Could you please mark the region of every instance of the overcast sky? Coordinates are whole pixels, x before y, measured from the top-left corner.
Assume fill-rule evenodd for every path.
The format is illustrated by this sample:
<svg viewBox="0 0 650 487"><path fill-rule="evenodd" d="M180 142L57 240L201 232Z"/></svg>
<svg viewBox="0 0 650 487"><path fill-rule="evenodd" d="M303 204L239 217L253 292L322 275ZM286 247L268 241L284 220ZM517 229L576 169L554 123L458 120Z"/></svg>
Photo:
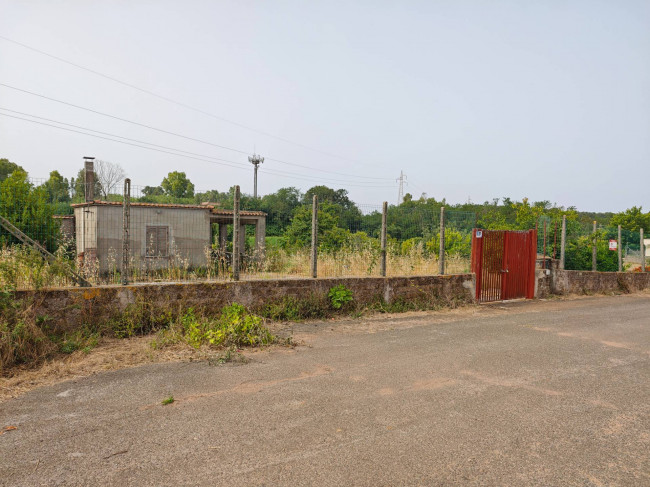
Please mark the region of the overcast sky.
<svg viewBox="0 0 650 487"><path fill-rule="evenodd" d="M226 190L235 183L252 194L253 172L246 155L254 150L268 158L260 170L259 191L263 194L291 185L305 190L316 184L348 189L353 200L365 204L395 203L400 169L409 177L405 191L455 202L490 200L502 196L555 202L585 210L618 211L637 204L650 209L650 1L634 1L348 1L296 2L206 1L0 1L0 35L208 113L194 111L0 39L0 83L146 125L245 152L237 152L167 134L0 86L0 107L195 154L194 159L131 146L0 115L0 155L20 164L35 178L45 178L56 168L67 177L76 175L86 155L122 164L134 185L157 185L170 170L184 170L198 189ZM1 113L34 119L1 109Z"/></svg>

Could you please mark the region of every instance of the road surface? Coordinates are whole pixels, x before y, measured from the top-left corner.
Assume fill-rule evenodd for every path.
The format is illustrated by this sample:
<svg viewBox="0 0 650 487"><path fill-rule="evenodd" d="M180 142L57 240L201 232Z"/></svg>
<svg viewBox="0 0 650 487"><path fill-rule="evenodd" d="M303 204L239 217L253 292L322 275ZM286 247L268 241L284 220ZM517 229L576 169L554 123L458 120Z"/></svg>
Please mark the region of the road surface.
<svg viewBox="0 0 650 487"><path fill-rule="evenodd" d="M650 295L624 296L473 307L457 312L412 314L294 326L294 333L309 346L253 353L251 364L216 366L205 363L164 363L116 371L41 388L0 405L0 426L18 426L0 436L0 484L5 485L325 485L481 485L650 486ZM170 393L177 400L169 406L160 404Z"/></svg>

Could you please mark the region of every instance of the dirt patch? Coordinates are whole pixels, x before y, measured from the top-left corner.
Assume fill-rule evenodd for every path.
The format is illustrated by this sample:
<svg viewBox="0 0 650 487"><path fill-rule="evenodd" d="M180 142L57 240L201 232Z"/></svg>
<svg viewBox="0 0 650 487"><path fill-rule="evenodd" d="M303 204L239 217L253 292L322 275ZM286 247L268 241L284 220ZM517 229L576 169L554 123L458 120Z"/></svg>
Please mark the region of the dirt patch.
<svg viewBox="0 0 650 487"><path fill-rule="evenodd" d="M219 357L222 351L211 349L194 349L186 345L176 345L160 349L154 349L150 343L156 338L152 335L127 339L103 338L97 347L88 353L78 351L68 356L54 358L34 368L19 367L14 369L11 376L0 378L0 402L16 397L38 387L55 384L69 380L90 376L106 371L126 368L151 363L158 363L176 361L212 360ZM245 354L250 355L255 352Z"/></svg>

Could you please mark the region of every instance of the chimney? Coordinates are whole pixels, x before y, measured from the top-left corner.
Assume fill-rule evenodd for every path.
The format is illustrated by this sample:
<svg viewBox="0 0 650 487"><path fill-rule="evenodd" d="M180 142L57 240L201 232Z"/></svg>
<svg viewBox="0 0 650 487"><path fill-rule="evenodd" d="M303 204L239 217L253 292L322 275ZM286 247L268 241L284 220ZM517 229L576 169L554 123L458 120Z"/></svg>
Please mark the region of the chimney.
<svg viewBox="0 0 650 487"><path fill-rule="evenodd" d="M89 202L94 200L94 188L95 184L94 171L94 157L89 157L87 155L84 159L85 179L84 183L85 197L85 201Z"/></svg>

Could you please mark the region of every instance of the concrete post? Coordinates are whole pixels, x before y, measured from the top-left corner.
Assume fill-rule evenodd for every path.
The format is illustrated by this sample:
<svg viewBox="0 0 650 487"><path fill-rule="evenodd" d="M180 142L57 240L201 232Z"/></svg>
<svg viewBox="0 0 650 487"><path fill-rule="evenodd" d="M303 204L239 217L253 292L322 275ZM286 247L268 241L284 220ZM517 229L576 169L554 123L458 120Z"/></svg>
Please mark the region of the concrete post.
<svg viewBox="0 0 650 487"><path fill-rule="evenodd" d="M381 230L380 243L381 241L381 253L380 270L380 274L382 277L386 277L386 270L387 248L386 250L387 242L387 211L388 203L383 201L382 213Z"/></svg>
<svg viewBox="0 0 650 487"><path fill-rule="evenodd" d="M566 215L562 215L562 236L560 240L560 269L564 270L564 255L566 251Z"/></svg>
<svg viewBox="0 0 650 487"><path fill-rule="evenodd" d="M265 218L260 217L256 220L255 229L255 256L261 260L264 258L265 248L266 223Z"/></svg>
<svg viewBox="0 0 650 487"><path fill-rule="evenodd" d="M244 256L246 252L246 247L245 249L246 241L246 226L241 220L241 214L240 216L240 233L239 231L240 247L239 245L240 256ZM241 266L241 261L240 263L240 268Z"/></svg>
<svg viewBox="0 0 650 487"><path fill-rule="evenodd" d="M121 280L122 285L128 285L129 261L129 241L130 219L130 202L131 180L127 177L124 181L123 208L123 226L122 249L122 257Z"/></svg>
<svg viewBox="0 0 650 487"><path fill-rule="evenodd" d="M439 274L444 276L445 270L445 209L443 205L440 212L440 227L439 250Z"/></svg>
<svg viewBox="0 0 650 487"><path fill-rule="evenodd" d="M641 272L646 272L646 266L644 238L644 230L642 227L640 230L640 241L641 263Z"/></svg>
<svg viewBox="0 0 650 487"><path fill-rule="evenodd" d="M622 267L622 246L621 229L621 225L618 225L617 245L618 259L618 272L622 272L623 268Z"/></svg>
<svg viewBox="0 0 650 487"><path fill-rule="evenodd" d="M311 252L311 273L313 278L317 278L317 250L318 244L317 234L318 228L318 200L317 195L313 195L312 218L312 229Z"/></svg>
<svg viewBox="0 0 650 487"><path fill-rule="evenodd" d="M597 271L597 242L596 238L597 226L597 222L595 221L593 222L592 243L592 271Z"/></svg>
<svg viewBox="0 0 650 487"><path fill-rule="evenodd" d="M238 184L235 188L233 211L233 241L232 264L232 268L233 280L238 281L240 276L240 237L239 235L241 230L240 225L240 188Z"/></svg>
<svg viewBox="0 0 650 487"><path fill-rule="evenodd" d="M219 247L222 252L225 252L226 248L227 239L227 235L228 231L227 224L223 223L218 223L219 229Z"/></svg>

